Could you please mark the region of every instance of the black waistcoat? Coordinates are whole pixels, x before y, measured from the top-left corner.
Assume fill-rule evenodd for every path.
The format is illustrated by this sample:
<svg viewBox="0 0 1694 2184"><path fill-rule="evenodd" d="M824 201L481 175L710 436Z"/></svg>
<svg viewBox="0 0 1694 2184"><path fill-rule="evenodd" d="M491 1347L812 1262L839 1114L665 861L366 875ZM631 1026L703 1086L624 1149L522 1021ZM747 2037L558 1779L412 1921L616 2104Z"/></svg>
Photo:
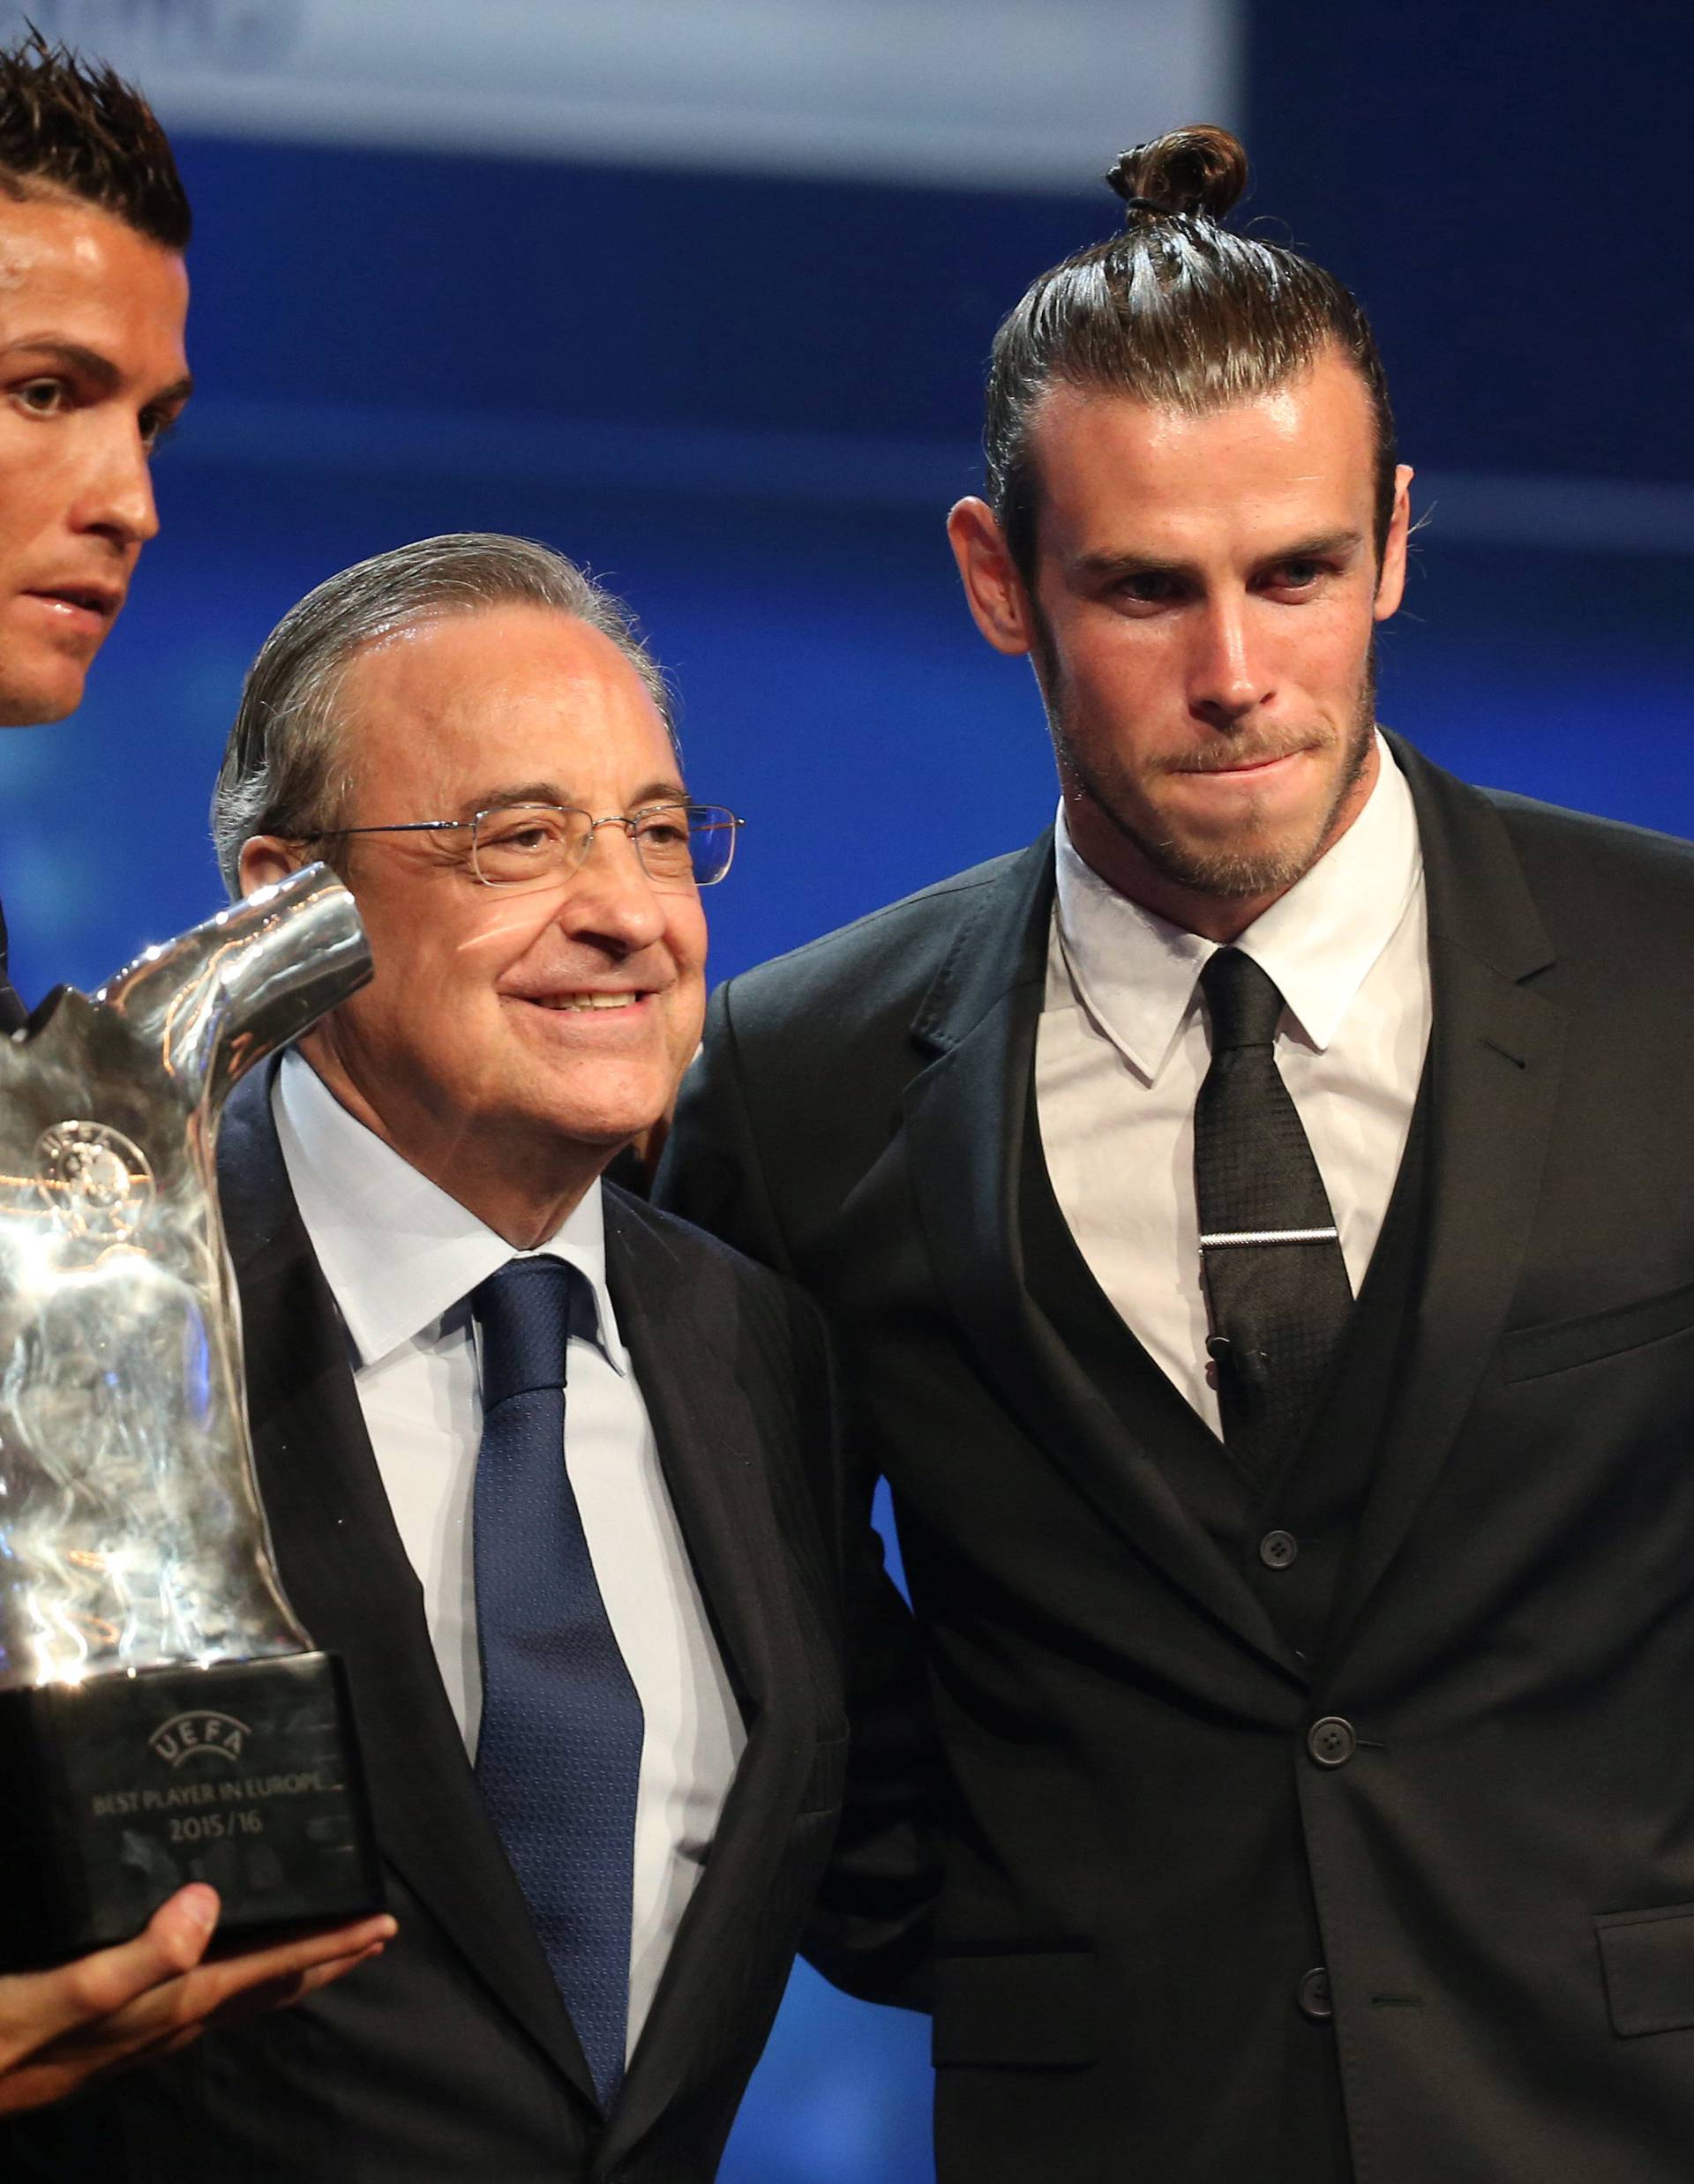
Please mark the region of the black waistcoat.
<svg viewBox="0 0 1694 2184"><path fill-rule="evenodd" d="M1329 1387L1282 1477L1266 1489L1252 1485L1128 1328L1091 1274L1053 1193L1031 1096L1019 1188L1019 1220L1030 1288L1082 1370L1106 1395L1136 1440L1160 1464L1188 1512L1241 1567L1298 1654L1315 1664L1391 1406L1421 1269L1428 1105L1426 1071L1394 1193ZM1286 1811L1263 1814L1258 1855L1267 1856L1253 1933L1240 1936L1240 1975L1257 1997L1257 2015L1235 2018L1229 2083L1196 2129L1187 2173L1195 2184L1233 2184L1248 2177L1313 2184L1354 2184L1332 2028L1323 2010L1297 2001L1321 1976L1322 1946L1291 1773ZM1270 1533L1288 1534L1295 1552L1268 1548Z"/></svg>
<svg viewBox="0 0 1694 2184"><path fill-rule="evenodd" d="M1342 1569L1372 1478L1376 1449L1394 1402L1402 1350L1422 1275L1428 1076L1427 1064L1395 1189L1334 1370L1308 1431L1279 1478L1263 1488L1249 1482L1213 1433L1139 1343L1092 1275L1058 1206L1046 1164L1033 1096L1028 1103L1020 1192L1020 1222L1029 1286L1083 1371L1162 1468L1188 1514L1242 1570L1300 1657L1313 1662L1321 1649Z"/></svg>

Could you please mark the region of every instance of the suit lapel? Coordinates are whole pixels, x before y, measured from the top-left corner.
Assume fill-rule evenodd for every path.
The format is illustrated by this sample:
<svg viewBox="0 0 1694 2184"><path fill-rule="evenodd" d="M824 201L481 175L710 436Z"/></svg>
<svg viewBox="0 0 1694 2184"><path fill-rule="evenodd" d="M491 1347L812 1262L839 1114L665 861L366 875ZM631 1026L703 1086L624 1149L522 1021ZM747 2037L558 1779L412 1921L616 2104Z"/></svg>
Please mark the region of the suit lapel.
<svg viewBox="0 0 1694 2184"><path fill-rule="evenodd" d="M1523 983L1552 963L1553 952L1501 818L1484 797L1425 762L1397 740L1394 750L1414 792L1425 866L1432 989L1430 1178L1424 1263L1407 1362L1338 1603L1337 1640L1344 1639L1390 1564L1437 1480L1504 1327L1530 1237L1559 1085L1565 1025L1563 1013Z"/></svg>
<svg viewBox="0 0 1694 2184"><path fill-rule="evenodd" d="M608 1283L620 1329L654 1428L665 1482L718 1644L745 1715L752 1724L768 1701L773 1667L770 1621L757 1590L768 1575L759 1557L772 1520L760 1471L761 1437L722 1346L727 1331L701 1320L697 1269L687 1269L673 1251L658 1216L624 1193L605 1191Z"/></svg>
<svg viewBox="0 0 1694 2184"><path fill-rule="evenodd" d="M1019 1171L1045 980L1053 886L1051 838L1044 838L987 891L981 909L963 929L914 1025L915 1036L940 1056L907 1088L905 1117L919 1219L935 1276L986 1372L1033 1439L1106 1518L1216 1618L1293 1674L1300 1674L1263 1604L1202 1528L1189 1518L1162 1471L1078 1365L1025 1283L1018 1204Z"/></svg>
<svg viewBox="0 0 1694 2184"><path fill-rule="evenodd" d="M732 1294L725 1277L716 1313L702 1312L701 1268L678 1257L661 1216L615 1190L606 1191L608 1280L618 1325L652 1422L666 1485L714 1634L744 1715L748 1739L714 1835L709 1857L681 1920L609 2128L608 2155L622 2155L658 2120L726 2026L733 1985L725 1973L746 1961L746 1926L771 1882L806 1783L820 1723L796 1623L788 1574L794 1547L783 1537L768 1489L768 1422L753 1413L735 1365Z"/></svg>
<svg viewBox="0 0 1694 2184"><path fill-rule="evenodd" d="M250 1408L260 1485L286 1592L316 1643L346 1657L359 1708L358 1731L382 1849L489 1988L591 2102L593 2085L520 1890L484 1811L434 1660L420 1587L396 1530L347 1364L345 1335L295 1207L270 1112L271 1069L239 1087L225 1112L220 1153L220 1186L242 1302Z"/></svg>

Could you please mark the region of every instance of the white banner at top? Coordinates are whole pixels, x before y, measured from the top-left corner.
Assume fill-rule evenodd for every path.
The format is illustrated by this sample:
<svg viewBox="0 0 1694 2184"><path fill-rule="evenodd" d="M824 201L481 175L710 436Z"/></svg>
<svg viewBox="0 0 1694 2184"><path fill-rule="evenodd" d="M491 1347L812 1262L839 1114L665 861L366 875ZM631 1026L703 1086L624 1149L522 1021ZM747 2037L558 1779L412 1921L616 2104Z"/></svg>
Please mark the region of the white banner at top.
<svg viewBox="0 0 1694 2184"><path fill-rule="evenodd" d="M4 0L0 18L20 28L23 18L139 81L169 127L190 132L496 153L593 161L1037 189L1085 189L1122 146L1186 121L1232 119L1238 108L1239 0Z"/></svg>

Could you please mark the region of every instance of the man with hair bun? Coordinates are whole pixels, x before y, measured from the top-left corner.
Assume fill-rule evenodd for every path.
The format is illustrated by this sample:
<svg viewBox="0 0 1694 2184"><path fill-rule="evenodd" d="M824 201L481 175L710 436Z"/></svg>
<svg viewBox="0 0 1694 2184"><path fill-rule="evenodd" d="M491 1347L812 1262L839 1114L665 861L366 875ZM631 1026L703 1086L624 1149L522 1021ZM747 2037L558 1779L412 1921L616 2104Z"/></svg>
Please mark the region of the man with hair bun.
<svg viewBox="0 0 1694 2184"><path fill-rule="evenodd" d="M1113 168L1125 228L1038 278L998 332L986 393L987 489L948 520L969 608L990 645L1033 665L1059 764L1059 815L1031 848L938 885L720 991L659 1178L666 1200L808 1286L833 1318L865 1460L888 1477L948 1761L950 1845L933 1960L939 2165L943 2184L1254 2183L1683 2184L1694 2154L1694 1180L1687 1122L1694 856L1686 843L1462 784L1375 724L1372 636L1401 600L1410 508L1382 367L1360 307L1323 268L1224 225L1247 171L1233 137L1198 127L1139 146Z"/></svg>
<svg viewBox="0 0 1694 2184"><path fill-rule="evenodd" d="M183 350L191 213L164 131L142 97L106 67L90 66L34 33L0 50L0 728L61 720L79 705L87 669L122 607L139 550L159 528L149 475L150 456L191 391ZM54 2101L109 2069L185 2046L209 2023L301 1997L379 1951L394 1926L387 1918L203 1963L220 1911L215 1891L199 1884L176 1892L133 1941L53 1971L0 1977L0 2116ZM26 1012L5 976L4 920L0 919L0 1033L22 1025ZM8 1874L7 1886L29 1887L29 1876Z"/></svg>

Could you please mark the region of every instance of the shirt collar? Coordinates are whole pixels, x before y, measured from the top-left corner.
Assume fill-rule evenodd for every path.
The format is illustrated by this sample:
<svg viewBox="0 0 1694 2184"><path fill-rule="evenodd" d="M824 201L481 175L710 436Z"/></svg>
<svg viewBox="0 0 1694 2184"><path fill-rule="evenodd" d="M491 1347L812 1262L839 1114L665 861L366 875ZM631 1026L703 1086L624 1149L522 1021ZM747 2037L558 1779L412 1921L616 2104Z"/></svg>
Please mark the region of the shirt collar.
<svg viewBox="0 0 1694 2184"><path fill-rule="evenodd" d="M550 1254L569 1262L588 1278L595 1301L597 1346L619 1372L626 1366L607 1286L603 1205L597 1178L555 1234L533 1253L520 1253L344 1109L301 1054L286 1054L274 1081L274 1110L284 1160L304 1223L362 1367L375 1363L438 1323L485 1279L514 1257Z"/></svg>
<svg viewBox="0 0 1694 2184"><path fill-rule="evenodd" d="M1234 942L1273 978L1309 1044L1322 1051L1332 1041L1368 973L1398 928L1421 882L1422 868L1415 812L1408 786L1381 735L1377 735L1378 776L1356 820L1316 864ZM1172 924L1118 893L1089 867L1074 846L1061 804L1056 832L1055 931L1076 994L1143 1080L1155 1082L1173 1049L1194 999L1198 976L1218 945Z"/></svg>

